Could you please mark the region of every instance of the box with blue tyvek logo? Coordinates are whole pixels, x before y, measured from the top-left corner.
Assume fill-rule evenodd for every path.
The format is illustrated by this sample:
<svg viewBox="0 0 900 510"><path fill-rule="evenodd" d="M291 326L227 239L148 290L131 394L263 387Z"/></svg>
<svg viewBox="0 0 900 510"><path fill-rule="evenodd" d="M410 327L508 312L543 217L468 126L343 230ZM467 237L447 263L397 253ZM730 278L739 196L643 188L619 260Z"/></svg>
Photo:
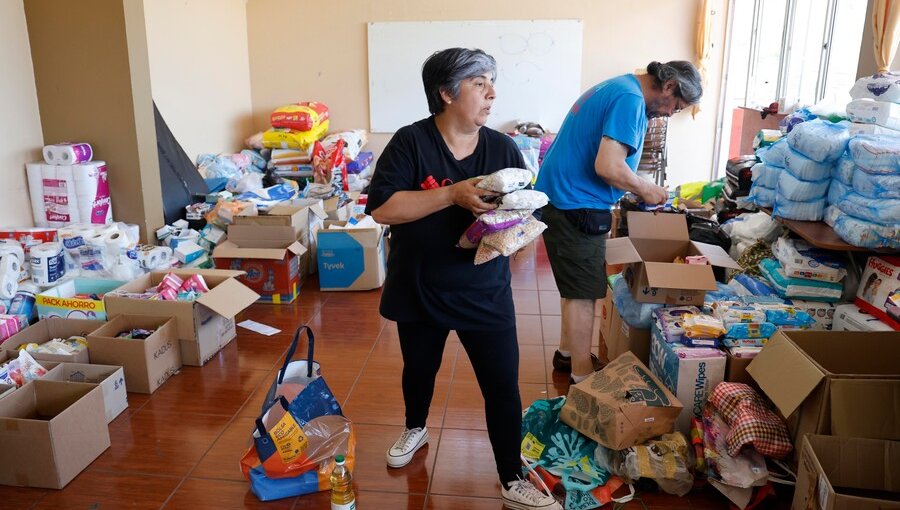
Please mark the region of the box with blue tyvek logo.
<svg viewBox="0 0 900 510"><path fill-rule="evenodd" d="M317 253L320 289L326 291L368 290L378 288L384 284L386 273L386 261L384 229L372 221L363 221L355 225L351 222L329 221L318 233Z"/></svg>

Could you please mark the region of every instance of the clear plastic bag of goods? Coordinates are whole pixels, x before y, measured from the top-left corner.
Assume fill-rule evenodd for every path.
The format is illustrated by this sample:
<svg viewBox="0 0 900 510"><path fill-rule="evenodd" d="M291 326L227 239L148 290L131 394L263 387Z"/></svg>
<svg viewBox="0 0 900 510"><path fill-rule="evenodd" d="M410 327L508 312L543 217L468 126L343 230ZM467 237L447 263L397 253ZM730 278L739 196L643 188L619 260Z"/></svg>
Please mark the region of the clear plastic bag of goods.
<svg viewBox="0 0 900 510"><path fill-rule="evenodd" d="M523 189L532 183L534 176L530 170L518 168L505 168L488 175L479 181L476 187L483 189L500 193L510 193L514 191Z"/></svg>
<svg viewBox="0 0 900 510"><path fill-rule="evenodd" d="M810 181L817 181L825 178L830 177L833 163L821 163L813 160L794 150L789 150L786 154L786 169L794 176L799 179Z"/></svg>
<svg viewBox="0 0 900 510"><path fill-rule="evenodd" d="M855 246L873 249L883 248L894 249L900 249L900 225L885 226L865 221L846 214L840 214L835 221L833 227L836 233L846 242Z"/></svg>
<svg viewBox="0 0 900 510"><path fill-rule="evenodd" d="M523 221L509 228L486 235L482 238L475 256L475 264L481 264L500 256L510 256L534 240L547 228L546 224L537 220L532 216L527 216Z"/></svg>
<svg viewBox="0 0 900 510"><path fill-rule="evenodd" d="M544 207L549 201L547 195L542 192L534 190L528 190L522 189L507 194L502 197L498 209L502 210L521 209L530 210L532 211Z"/></svg>
<svg viewBox="0 0 900 510"><path fill-rule="evenodd" d="M759 263L760 271L781 297L830 302L838 301L841 297L844 286L840 283L833 283L797 278L793 278L786 276L780 263L774 259L765 259ZM773 322L769 317L769 322Z"/></svg>
<svg viewBox="0 0 900 510"><path fill-rule="evenodd" d="M831 174L832 180L836 180L845 185L851 185L853 176L856 170L856 166L849 154L845 153L836 163L832 169L832 173Z"/></svg>
<svg viewBox="0 0 900 510"><path fill-rule="evenodd" d="M776 193L776 199L773 211L776 216L787 219L802 221L820 221L823 217L826 204L825 198L809 201L793 201Z"/></svg>
<svg viewBox="0 0 900 510"><path fill-rule="evenodd" d="M794 149L812 160L822 163L832 162L841 156L846 149L849 138L849 134L846 123L834 123L820 119L815 119L796 126L787 136L787 143Z"/></svg>
<svg viewBox="0 0 900 510"><path fill-rule="evenodd" d="M520 223L527 217L532 214L526 210L510 210L506 211L492 210L479 216L467 230L463 234L458 241L457 246L465 249L472 249L476 248L484 236L490 234L512 227Z"/></svg>
<svg viewBox="0 0 900 510"><path fill-rule="evenodd" d="M827 224L833 228L837 220L840 216L844 214L837 206L833 205L828 205L825 210L823 221Z"/></svg>
<svg viewBox="0 0 900 510"><path fill-rule="evenodd" d="M854 192L850 192L845 195L843 200L835 204L844 212L851 215L864 220L886 226L895 226L900 224L900 199L884 198L886 199L875 199L866 197Z"/></svg>
<svg viewBox="0 0 900 510"><path fill-rule="evenodd" d="M900 74L892 72L885 72L859 78L850 90L850 96L854 99L858 99L867 98L882 101L896 103L900 103Z"/></svg>
<svg viewBox="0 0 900 510"><path fill-rule="evenodd" d="M870 174L866 172L860 171L853 174L852 185L854 191L868 198L879 199L900 199L900 174Z"/></svg>
<svg viewBox="0 0 900 510"><path fill-rule="evenodd" d="M873 174L891 174L896 175L900 174L900 145L897 138L883 135L856 136L849 142L849 153L855 164L863 171Z"/></svg>
<svg viewBox="0 0 900 510"><path fill-rule="evenodd" d="M693 487L694 479L690 469L694 461L693 451L684 435L679 432L674 432L624 450L612 450L598 444L594 454L594 460L599 466L620 477L627 483L632 484L642 478L653 479L661 490L667 493L684 497Z"/></svg>
<svg viewBox="0 0 900 510"><path fill-rule="evenodd" d="M786 238L779 238L772 246L773 253L781 265L786 276L793 278L802 278L834 283L841 282L847 273L844 260L836 257L833 251L815 248L804 241Z"/></svg>
<svg viewBox="0 0 900 510"><path fill-rule="evenodd" d="M780 172L777 189L777 193L785 198L795 201L806 201L818 199L826 196L831 179L830 176L817 181L807 181L795 178L790 172Z"/></svg>
<svg viewBox="0 0 900 510"><path fill-rule="evenodd" d="M751 188L747 201L759 207L771 208L775 205L776 189L764 186L758 183L754 183Z"/></svg>
<svg viewBox="0 0 900 510"><path fill-rule="evenodd" d="M853 122L876 124L880 126L895 130L900 130L900 104L863 98L865 99L856 99L847 104L847 110L848 118Z"/></svg>
<svg viewBox="0 0 900 510"><path fill-rule="evenodd" d="M739 238L743 240L751 241L764 240L768 242L772 242L782 233L782 226L776 221L772 219L770 215L764 212L757 212L755 213L745 213L725 223L722 228L732 239Z"/></svg>
<svg viewBox="0 0 900 510"><path fill-rule="evenodd" d="M773 190L777 185L779 175L782 169L779 167L771 166L764 163L758 163L752 167L752 180L754 184L764 186Z"/></svg>
<svg viewBox="0 0 900 510"><path fill-rule="evenodd" d="M625 280L618 274L612 277L613 300L622 318L629 326L641 329L647 329L651 327L654 311L664 305L639 303L635 301Z"/></svg>
<svg viewBox="0 0 900 510"><path fill-rule="evenodd" d="M756 151L756 154L760 161L770 166L782 168L786 166L786 154L789 149L786 139L781 139L773 145L761 148Z"/></svg>

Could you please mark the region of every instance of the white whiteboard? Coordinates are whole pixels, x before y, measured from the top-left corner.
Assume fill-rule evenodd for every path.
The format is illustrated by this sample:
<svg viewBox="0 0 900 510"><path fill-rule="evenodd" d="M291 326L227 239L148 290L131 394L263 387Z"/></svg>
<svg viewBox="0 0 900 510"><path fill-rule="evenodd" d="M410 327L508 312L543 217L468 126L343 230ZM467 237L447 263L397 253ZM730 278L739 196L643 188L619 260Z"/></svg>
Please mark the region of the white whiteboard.
<svg viewBox="0 0 900 510"><path fill-rule="evenodd" d="M422 64L435 51L453 47L480 48L495 58L499 67L495 86L497 94L488 123L491 128L510 131L518 121L538 122L547 130L557 132L568 110L581 93L582 25L581 20L533 20L525 21L381 22L368 24L368 47L370 130L376 133L393 133L401 127L429 116L421 75Z"/></svg>

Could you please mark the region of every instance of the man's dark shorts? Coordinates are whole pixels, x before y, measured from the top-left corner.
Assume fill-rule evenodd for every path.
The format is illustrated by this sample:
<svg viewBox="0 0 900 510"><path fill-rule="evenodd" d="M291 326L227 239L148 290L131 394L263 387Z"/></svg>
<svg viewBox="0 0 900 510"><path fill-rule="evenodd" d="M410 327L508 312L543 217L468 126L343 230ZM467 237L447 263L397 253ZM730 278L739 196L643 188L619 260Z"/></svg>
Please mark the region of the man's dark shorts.
<svg viewBox="0 0 900 510"><path fill-rule="evenodd" d="M590 235L579 230L562 212L551 205L547 205L542 210L541 220L549 227L543 232L543 239L557 287L562 298L571 299L601 299L607 295L607 280L605 260L606 235Z"/></svg>

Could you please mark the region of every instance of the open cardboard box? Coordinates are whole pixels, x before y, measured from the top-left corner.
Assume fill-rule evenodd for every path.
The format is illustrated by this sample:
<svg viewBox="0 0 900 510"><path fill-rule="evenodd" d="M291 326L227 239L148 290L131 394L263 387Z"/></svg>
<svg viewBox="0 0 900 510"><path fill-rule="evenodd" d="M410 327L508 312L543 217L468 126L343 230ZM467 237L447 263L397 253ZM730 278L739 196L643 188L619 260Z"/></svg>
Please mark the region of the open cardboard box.
<svg viewBox="0 0 900 510"><path fill-rule="evenodd" d="M126 386L123 367L110 365L70 363L47 362L42 364L48 371L41 379L54 381L98 384L102 391L107 423L111 422L123 411L128 407Z"/></svg>
<svg viewBox="0 0 900 510"><path fill-rule="evenodd" d="M62 489L111 445L104 407L102 389L96 384L35 380L14 391L11 395L0 400L0 466L0 484L17 486Z"/></svg>
<svg viewBox="0 0 900 510"><path fill-rule="evenodd" d="M309 261L307 270L308 274L313 274L318 270L317 265L317 234L320 229L324 227L324 223L328 218L328 214L325 210L325 206L323 201L319 199L295 199L289 202L289 206L294 206L309 207L308 224L307 235L299 237L299 240L308 251L308 257Z"/></svg>
<svg viewBox="0 0 900 510"><path fill-rule="evenodd" d="M706 292L717 289L712 266L739 269L738 264L720 247L690 240L685 216L680 214L658 214L630 211L627 215L629 237L609 239L606 245L606 262L611 265L626 264L623 274L636 301L644 303L677 304L696 304L701 307ZM711 265L676 264L672 262L678 257L697 256L706 256Z"/></svg>
<svg viewBox="0 0 900 510"><path fill-rule="evenodd" d="M66 319L55 317L42 320L28 327L4 341L1 345L6 350L14 357L18 346L25 343L34 343L41 344L56 338L66 339L73 336L88 337L89 334L105 324L105 322L95 320L79 319ZM39 353L30 352L31 356L39 362L46 361L80 363L90 363L90 342L88 348L71 355Z"/></svg>
<svg viewBox="0 0 900 510"><path fill-rule="evenodd" d="M167 317L158 317L119 315L97 330L89 336L89 342L94 348L94 361L108 365L118 365L123 367L125 380L128 390L137 393L151 394L182 367L182 355L176 331L175 320ZM156 331L144 340L115 338L119 332L137 328Z"/></svg>
<svg viewBox="0 0 900 510"><path fill-rule="evenodd" d="M813 435L808 435L802 440L797 481L791 510L804 510L812 508L827 510L877 510L900 509L900 442L868 439Z"/></svg>
<svg viewBox="0 0 900 510"><path fill-rule="evenodd" d="M296 240L296 234L292 226L263 226L233 225L228 227L228 240L215 248L213 255L217 268L239 270L244 274L236 278L242 283L260 295L262 300L278 304L292 303L296 298L305 273L301 271L301 262L307 254L306 248Z"/></svg>
<svg viewBox="0 0 900 510"><path fill-rule="evenodd" d="M117 289L137 293L158 285L167 273L173 273L183 278L195 274L202 275L210 289L193 302L135 299L111 295L105 296L109 316L126 314L156 317L170 317L176 319L177 338L181 340L182 361L186 365L201 366L223 347L236 337L234 317L257 300L260 296L235 279L244 272L235 271L192 269L175 269L167 271L151 272Z"/></svg>
<svg viewBox="0 0 900 510"><path fill-rule="evenodd" d="M900 415L897 408L897 397L900 393L900 332L863 332L785 331L779 330L749 365L746 370L783 415L788 418L795 447L799 449L802 437L807 433L892 440L900 440Z"/></svg>
<svg viewBox="0 0 900 510"><path fill-rule="evenodd" d="M126 282L115 280L106 280L78 278L74 280L70 280L35 295L35 303L40 319L56 317L76 319L107 320L107 315L103 299L77 298L75 294L97 294L101 296Z"/></svg>
<svg viewBox="0 0 900 510"><path fill-rule="evenodd" d="M368 228L330 229L330 225L345 226L346 222L329 222L318 233L318 257L320 290L330 291L369 290L381 287L384 283L386 275L386 259L384 229L380 226Z"/></svg>

